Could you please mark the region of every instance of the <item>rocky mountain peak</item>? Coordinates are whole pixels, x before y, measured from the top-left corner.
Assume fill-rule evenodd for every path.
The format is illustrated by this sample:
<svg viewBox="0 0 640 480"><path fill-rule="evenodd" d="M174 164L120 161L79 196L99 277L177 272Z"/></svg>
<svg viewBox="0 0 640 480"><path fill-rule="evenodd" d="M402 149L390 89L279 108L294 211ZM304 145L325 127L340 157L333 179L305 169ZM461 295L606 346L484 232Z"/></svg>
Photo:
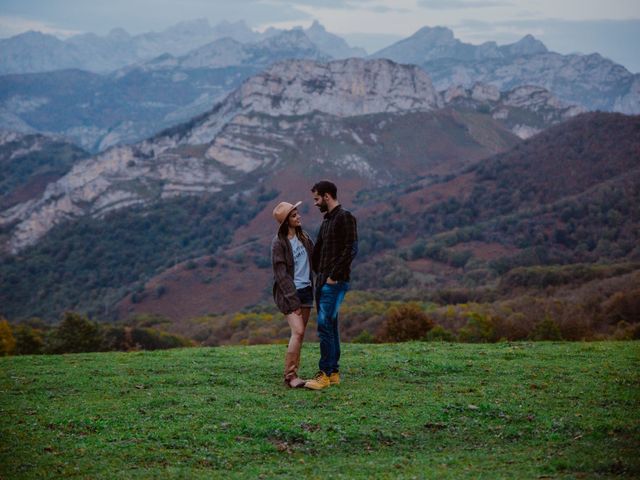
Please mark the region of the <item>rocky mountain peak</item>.
<svg viewBox="0 0 640 480"><path fill-rule="evenodd" d="M370 58L387 58L402 63L420 64L426 61L441 58L456 58L462 53L457 50L462 43L454 37L453 33L450 29L443 27L423 27L411 36L377 52L371 55Z"/></svg>
<svg viewBox="0 0 640 480"><path fill-rule="evenodd" d="M184 144L199 145L210 143L233 119L252 114L259 114L274 117L307 115L315 112L342 117L347 117L387 112L424 111L434 110L442 106L442 100L434 88L428 75L416 66L397 64L386 59L372 60L352 58L324 63L308 60L285 60L250 78L239 88L187 132L181 132L179 142Z"/></svg>
<svg viewBox="0 0 640 480"><path fill-rule="evenodd" d="M198 34L198 35L210 33L211 27L207 19L205 18L198 19L190 20L180 22L166 29L164 33L172 33L182 35L189 35Z"/></svg>
<svg viewBox="0 0 640 480"><path fill-rule="evenodd" d="M529 33L517 42L509 45L504 46L504 49L508 51L509 54L514 56L525 55L534 55L548 52L548 50L542 42L531 35Z"/></svg>
<svg viewBox="0 0 640 480"><path fill-rule="evenodd" d="M320 33L325 33L326 31L325 27L317 20L314 20L312 24L308 29L309 32Z"/></svg>
<svg viewBox="0 0 640 480"><path fill-rule="evenodd" d="M30 30L12 37L3 41L5 42L22 43L33 46L33 45L54 43L58 44L62 44L63 42L53 35L43 33L39 31Z"/></svg>
<svg viewBox="0 0 640 480"><path fill-rule="evenodd" d="M125 30L125 29L117 27L119 28L114 28L110 30L107 36L108 40L119 41L125 41L130 39L131 37L129 33Z"/></svg>
<svg viewBox="0 0 640 480"><path fill-rule="evenodd" d="M258 44L264 48L281 50L286 49L315 49L316 47L307 36L302 29L298 28L285 31L264 40Z"/></svg>
<svg viewBox="0 0 640 480"><path fill-rule="evenodd" d="M424 26L420 29L409 38L423 42L428 42L434 46L439 45L448 45L456 42L453 31L448 28L439 26L433 27Z"/></svg>
<svg viewBox="0 0 640 480"><path fill-rule="evenodd" d="M388 60L368 60L352 58L345 60L333 61L325 64L304 60L285 61L275 65L263 73L248 80L239 91L240 101L244 108L272 115L301 115L316 111L341 116L350 116L374 113L410 110L430 110L439 106L440 99L432 85L430 77L423 71L413 66L400 65Z"/></svg>
<svg viewBox="0 0 640 480"><path fill-rule="evenodd" d="M235 22L222 21L213 28L216 37L230 37L242 42L250 42L259 41L260 35L249 28L243 20Z"/></svg>
<svg viewBox="0 0 640 480"><path fill-rule="evenodd" d="M338 59L353 57L362 57L366 56L366 52L363 48L352 47L342 38L327 31L324 26L320 24L316 19L309 28L304 31L307 36L320 50L333 58Z"/></svg>

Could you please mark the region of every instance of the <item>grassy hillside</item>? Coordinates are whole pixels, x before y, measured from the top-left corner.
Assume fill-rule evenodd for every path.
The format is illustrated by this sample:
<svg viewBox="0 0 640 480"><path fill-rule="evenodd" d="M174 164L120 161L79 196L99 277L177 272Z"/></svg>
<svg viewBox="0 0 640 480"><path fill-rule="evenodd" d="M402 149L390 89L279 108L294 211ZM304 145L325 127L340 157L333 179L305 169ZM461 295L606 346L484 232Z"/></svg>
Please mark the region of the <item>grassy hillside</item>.
<svg viewBox="0 0 640 480"><path fill-rule="evenodd" d="M0 358L0 478L318 478L607 478L640 475L640 367L640 347L634 342L597 343L503 343L492 345L425 343L373 345L345 345L342 364L343 383L321 392L287 390L279 384L284 346L202 348L152 352ZM303 375L312 375L317 357L317 344L307 344L303 351Z"/></svg>
<svg viewBox="0 0 640 480"><path fill-rule="evenodd" d="M638 228L640 221L640 116L627 116L616 114L590 113L551 128L508 151L482 161L456 176L436 182L420 180L411 184L369 192L368 198L361 198L362 207L377 212L362 224L360 239L363 253L385 251L405 261L418 261L418 266L402 262L392 286L399 287L420 283L420 276L413 275L425 261L434 263L424 272L436 276L436 284L485 285L515 267L579 263L605 263L640 259ZM380 271L372 262L380 261L376 256L364 259L361 255L356 278L360 285L370 285L376 278L369 273ZM369 198L377 198L377 209L368 202Z"/></svg>
<svg viewBox="0 0 640 480"><path fill-rule="evenodd" d="M145 208L140 207L109 213L103 218L84 217L76 222L63 224L55 228L44 240L15 256L0 258L0 313L11 319L27 318L33 316L55 321L64 310L73 309L106 318L112 317L110 306L128 293L136 292L136 285L156 273L194 256L213 256L219 247L230 242L234 229L250 220L274 194L258 190L255 195L247 199L241 196L231 199L221 194L171 199ZM162 290L155 293L162 296Z"/></svg>

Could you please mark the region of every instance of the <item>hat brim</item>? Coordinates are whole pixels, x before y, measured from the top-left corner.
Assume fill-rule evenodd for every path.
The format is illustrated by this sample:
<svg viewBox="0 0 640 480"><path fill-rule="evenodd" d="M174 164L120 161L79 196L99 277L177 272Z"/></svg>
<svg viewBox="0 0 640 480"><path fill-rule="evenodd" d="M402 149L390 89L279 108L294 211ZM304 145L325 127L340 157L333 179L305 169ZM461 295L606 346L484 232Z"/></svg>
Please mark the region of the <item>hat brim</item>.
<svg viewBox="0 0 640 480"><path fill-rule="evenodd" d="M287 219L293 210L295 210L302 202L303 201L299 201L293 205L287 212L282 222L280 222L280 225L282 225Z"/></svg>

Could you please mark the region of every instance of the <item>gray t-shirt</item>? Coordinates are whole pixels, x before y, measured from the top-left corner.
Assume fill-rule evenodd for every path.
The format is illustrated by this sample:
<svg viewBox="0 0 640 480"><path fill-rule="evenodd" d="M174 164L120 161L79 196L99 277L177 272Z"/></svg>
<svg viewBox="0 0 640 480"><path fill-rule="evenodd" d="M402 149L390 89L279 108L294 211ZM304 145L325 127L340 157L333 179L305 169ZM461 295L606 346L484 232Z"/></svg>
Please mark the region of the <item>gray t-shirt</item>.
<svg viewBox="0 0 640 480"><path fill-rule="evenodd" d="M310 276L310 267L308 255L305 247L295 235L293 239L289 239L292 249L294 261L294 282L296 289L301 289L311 285Z"/></svg>

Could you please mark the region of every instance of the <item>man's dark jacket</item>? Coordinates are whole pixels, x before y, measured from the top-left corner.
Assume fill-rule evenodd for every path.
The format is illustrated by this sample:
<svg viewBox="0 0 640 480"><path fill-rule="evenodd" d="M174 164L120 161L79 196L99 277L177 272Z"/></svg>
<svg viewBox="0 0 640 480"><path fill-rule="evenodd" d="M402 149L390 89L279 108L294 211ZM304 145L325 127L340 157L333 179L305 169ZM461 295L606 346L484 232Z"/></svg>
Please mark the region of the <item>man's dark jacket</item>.
<svg viewBox="0 0 640 480"><path fill-rule="evenodd" d="M350 280L351 264L357 253L358 247L357 225L355 217L339 205L324 216L313 251L312 262L313 269L318 275L316 288L320 288L325 282L330 276L332 280L348 282Z"/></svg>

